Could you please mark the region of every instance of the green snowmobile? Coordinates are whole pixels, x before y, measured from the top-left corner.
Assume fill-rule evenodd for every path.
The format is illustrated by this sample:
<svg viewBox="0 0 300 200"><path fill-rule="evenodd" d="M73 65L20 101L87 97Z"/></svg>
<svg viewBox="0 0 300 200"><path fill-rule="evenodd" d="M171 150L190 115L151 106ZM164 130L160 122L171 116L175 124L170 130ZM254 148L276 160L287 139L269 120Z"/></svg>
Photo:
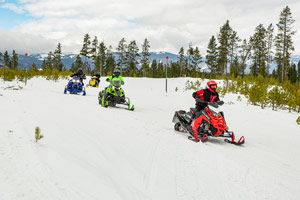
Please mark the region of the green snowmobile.
<svg viewBox="0 0 300 200"><path fill-rule="evenodd" d="M116 104L121 104L126 105L128 110L134 110L134 105L131 105L130 100L128 97L125 97L125 93L123 89L121 87L124 83L123 79L121 76L117 76L117 77L114 75L106 79L107 82L110 82L110 85L103 90L99 92L98 98L99 104L105 107L111 106L115 108Z"/></svg>

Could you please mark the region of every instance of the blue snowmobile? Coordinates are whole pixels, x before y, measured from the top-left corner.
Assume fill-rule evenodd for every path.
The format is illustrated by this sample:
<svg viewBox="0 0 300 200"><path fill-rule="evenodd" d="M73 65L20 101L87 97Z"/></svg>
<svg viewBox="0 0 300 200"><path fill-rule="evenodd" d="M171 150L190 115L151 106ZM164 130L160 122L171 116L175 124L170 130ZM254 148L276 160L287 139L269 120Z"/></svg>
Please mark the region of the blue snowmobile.
<svg viewBox="0 0 300 200"><path fill-rule="evenodd" d="M64 94L67 94L67 90L70 94L74 94L83 93L83 96L87 95L86 94L85 88L83 84L80 79L81 78L79 78L75 76L76 77L74 77L70 80L69 81L67 85L64 90Z"/></svg>

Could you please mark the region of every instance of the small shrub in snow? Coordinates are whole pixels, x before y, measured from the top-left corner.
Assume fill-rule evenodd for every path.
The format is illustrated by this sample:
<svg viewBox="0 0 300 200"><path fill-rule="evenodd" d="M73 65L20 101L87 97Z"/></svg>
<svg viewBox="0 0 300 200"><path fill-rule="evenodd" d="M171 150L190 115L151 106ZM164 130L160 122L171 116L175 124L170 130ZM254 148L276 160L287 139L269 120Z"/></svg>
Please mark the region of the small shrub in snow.
<svg viewBox="0 0 300 200"><path fill-rule="evenodd" d="M254 105L258 105L260 104L262 109L266 106L267 102L267 93L268 85L263 77L264 76L259 75L256 82L255 83L250 89L249 94L249 102L250 102Z"/></svg>
<svg viewBox="0 0 300 200"><path fill-rule="evenodd" d="M299 87L296 93L295 91L295 102L297 109L298 114L300 111L300 89Z"/></svg>
<svg viewBox="0 0 300 200"><path fill-rule="evenodd" d="M195 83L193 81L189 81L189 79L185 84L185 88L184 89L185 91L190 90L200 90L201 88L200 89L201 83L198 79Z"/></svg>
<svg viewBox="0 0 300 200"><path fill-rule="evenodd" d="M176 93L178 91L178 87L176 87L175 90Z"/></svg>
<svg viewBox="0 0 300 200"><path fill-rule="evenodd" d="M283 94L280 90L278 86L275 86L274 88L269 91L267 96L268 100L272 107L272 110L275 110L283 104L283 100L284 98Z"/></svg>
<svg viewBox="0 0 300 200"><path fill-rule="evenodd" d="M5 81L11 81L15 79L16 75L15 70L9 69L10 68L5 68L1 70L1 78Z"/></svg>
<svg viewBox="0 0 300 200"><path fill-rule="evenodd" d="M299 126L300 124L300 115L296 121L298 124Z"/></svg>
<svg viewBox="0 0 300 200"><path fill-rule="evenodd" d="M38 140L42 139L44 136L40 134L41 131L39 127L36 127L35 130L35 138L37 143L38 141Z"/></svg>
<svg viewBox="0 0 300 200"><path fill-rule="evenodd" d="M217 92L224 97L226 95L227 91L226 87L223 87Z"/></svg>
<svg viewBox="0 0 300 200"><path fill-rule="evenodd" d="M237 97L237 101L242 101L242 99L240 95Z"/></svg>

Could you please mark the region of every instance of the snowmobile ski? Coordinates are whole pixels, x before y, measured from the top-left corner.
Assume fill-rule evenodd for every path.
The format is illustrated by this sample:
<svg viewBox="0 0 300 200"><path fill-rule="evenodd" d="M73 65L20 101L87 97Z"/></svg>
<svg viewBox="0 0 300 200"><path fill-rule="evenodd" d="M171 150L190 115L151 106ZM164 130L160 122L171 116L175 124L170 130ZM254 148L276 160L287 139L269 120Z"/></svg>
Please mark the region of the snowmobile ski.
<svg viewBox="0 0 300 200"><path fill-rule="evenodd" d="M197 143L201 141L203 143L207 142L208 140L208 135L206 134L204 134L202 138L200 139L202 140L197 139L197 141L193 136L189 136L188 139L192 141L197 142Z"/></svg>
<svg viewBox="0 0 300 200"><path fill-rule="evenodd" d="M237 145L241 145L245 143L245 140L243 135L241 138L237 141L239 142L235 142L235 136L233 132L231 134L231 140L227 139L224 139L225 142Z"/></svg>

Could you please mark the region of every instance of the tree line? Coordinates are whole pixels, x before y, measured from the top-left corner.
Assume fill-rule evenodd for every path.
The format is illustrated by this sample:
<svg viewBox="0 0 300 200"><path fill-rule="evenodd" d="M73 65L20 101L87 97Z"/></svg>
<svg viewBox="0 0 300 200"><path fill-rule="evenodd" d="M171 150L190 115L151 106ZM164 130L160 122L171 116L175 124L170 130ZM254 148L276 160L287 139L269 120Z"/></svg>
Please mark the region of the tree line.
<svg viewBox="0 0 300 200"><path fill-rule="evenodd" d="M278 79L283 83L287 78L293 82L297 81L295 78L297 75L296 68L296 64L290 62L292 52L294 49L292 38L296 33L293 29L293 24L295 21L292 17L291 10L287 5L280 14L278 23L276 24L277 30L277 35L274 35L275 26L271 23L265 28L263 24L259 24L255 29L253 35L248 39L243 40L238 37L237 32L231 28L228 19L226 23L220 28L220 32L216 35L218 37L212 36L210 40L207 49L206 62L212 73L220 73L227 74L227 67L229 64L229 73L235 77L239 75L244 76L248 60L252 61L250 68L250 73L254 76L262 75L264 77L271 76ZM277 68L270 72L270 66L272 62L276 63Z"/></svg>
<svg viewBox="0 0 300 200"><path fill-rule="evenodd" d="M167 67L168 77L199 77L208 76L211 78L223 77L229 75L233 77L242 76L249 76L245 72L248 65L247 62L251 61L250 68L250 74L255 77L259 75L266 77L272 77L284 82L289 79L292 83L299 81L300 77L299 62L297 67L295 63L290 62L292 52L294 49L292 38L296 33L292 26L295 21L292 17L291 9L287 5L280 14L278 23L276 25L278 34L274 34L275 28L272 23L266 27L262 24L258 25L249 39L240 39L237 32L230 26L229 19L221 26L218 33L210 38L206 51L205 64L209 69L210 73L205 72L200 68L204 64L203 58L198 47L194 46L190 43L186 51L181 47L178 53L178 61L174 62L164 63L159 60L150 59L150 41L145 37L140 49L135 40L127 42L125 38L122 38L115 49L110 45L106 45L103 41L99 41L97 37L92 38L88 33L84 35L82 48L74 63L72 63L70 70L74 72L81 68L87 73L91 74L99 72L102 75L111 75L116 67L119 67L123 76L160 78L166 76L165 72ZM62 47L59 42L55 50L49 52L47 58L43 59L42 70L51 70L66 71L66 67L62 63L61 59L62 51ZM0 68L18 69L18 56L14 50L11 59L6 50L3 55L0 51ZM276 68L270 73L270 67L271 63L276 63ZM93 65L91 68L89 60L91 60ZM33 62L32 67L37 67Z"/></svg>

